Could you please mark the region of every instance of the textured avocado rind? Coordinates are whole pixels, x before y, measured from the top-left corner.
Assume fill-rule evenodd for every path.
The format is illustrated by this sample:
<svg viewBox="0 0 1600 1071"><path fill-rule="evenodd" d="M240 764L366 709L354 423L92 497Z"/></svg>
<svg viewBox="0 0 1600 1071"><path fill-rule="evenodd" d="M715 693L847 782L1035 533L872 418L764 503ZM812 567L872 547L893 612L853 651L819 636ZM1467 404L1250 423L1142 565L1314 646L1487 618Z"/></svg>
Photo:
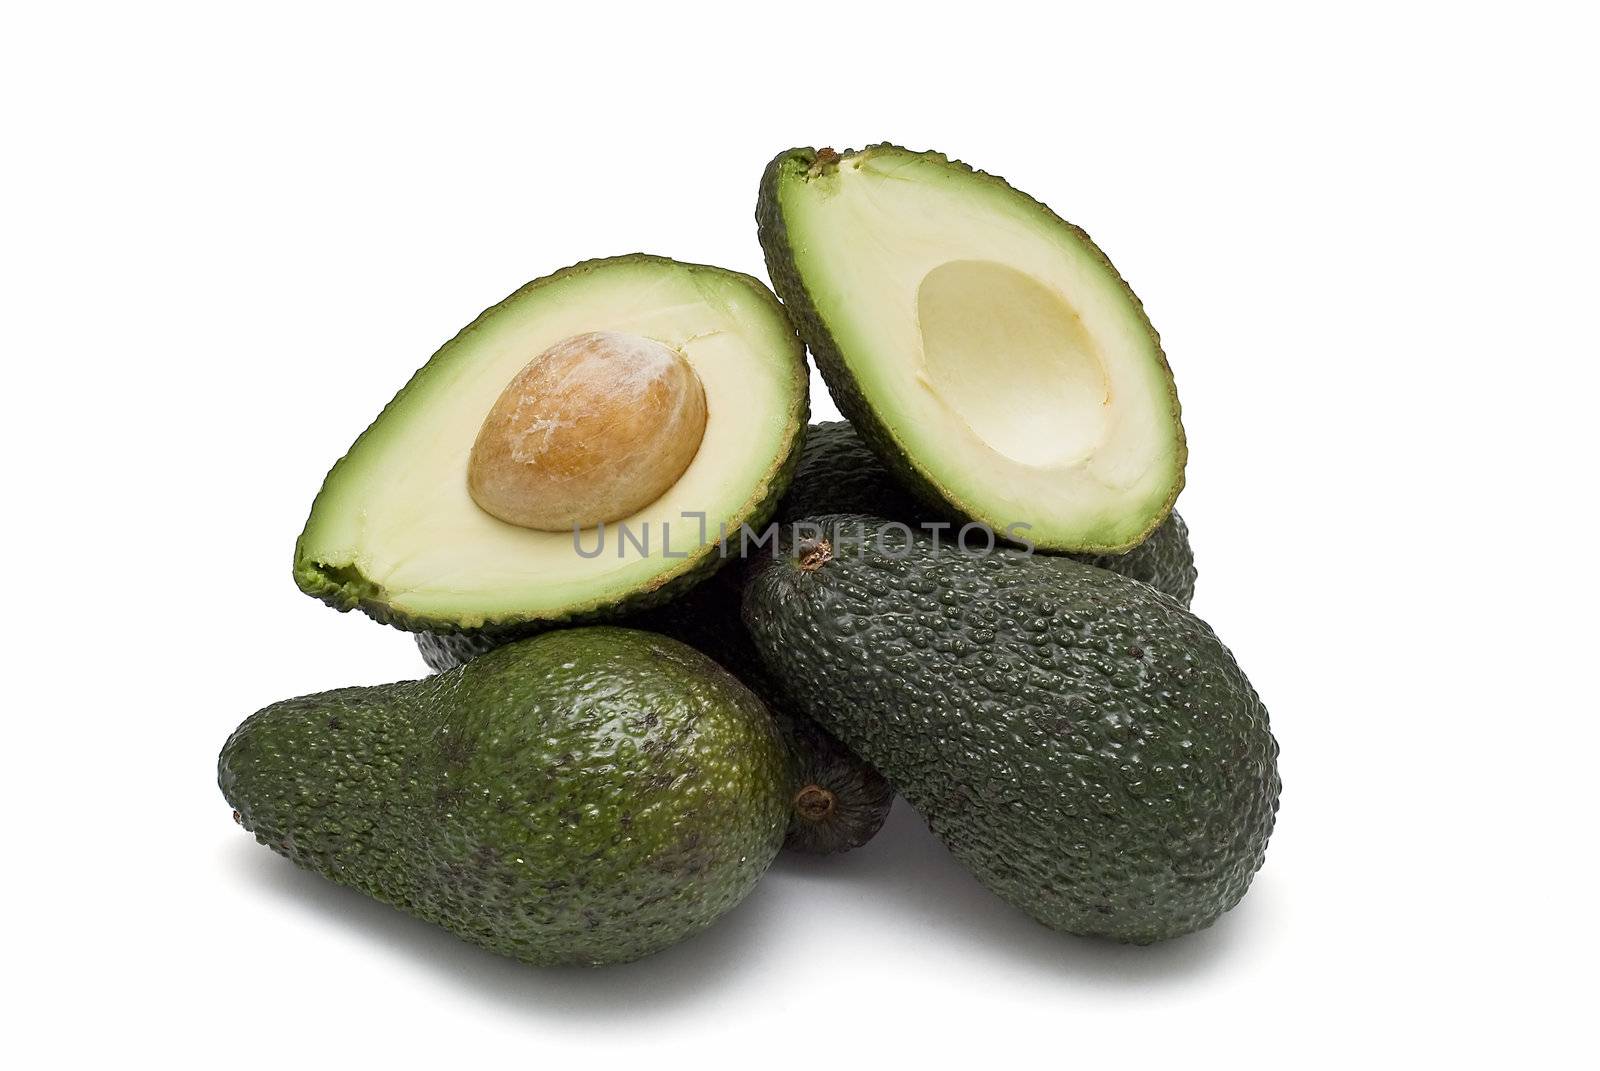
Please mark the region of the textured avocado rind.
<svg viewBox="0 0 1600 1071"><path fill-rule="evenodd" d="M894 791L884 778L814 720L799 712L761 661L740 618L742 563L733 563L675 602L623 617L618 624L664 635L693 647L734 674L762 700L770 712L790 759L791 785L789 817L784 848L810 854L837 854L863 845L879 832L892 806ZM420 633L414 638L425 663L436 672L454 669L519 637L512 635L479 632L450 634ZM829 802L825 809L808 808L800 795L809 788L826 794Z"/></svg>
<svg viewBox="0 0 1600 1071"><path fill-rule="evenodd" d="M1192 602L1196 587L1197 573L1187 525L1179 513L1174 508L1162 523L1141 543L1129 551L1116 555L1071 554L1066 557L1136 580L1168 595L1187 608Z"/></svg>
<svg viewBox="0 0 1600 1071"><path fill-rule="evenodd" d="M305 531L296 542L293 573L298 588L341 612L359 610L383 624L412 632L429 631L447 633L468 629L514 633L518 626L530 624L555 625L608 622L630 612L667 603L718 569L723 563L720 546L713 542L690 553L675 566L653 576L647 585L623 597L577 601L554 612L466 620L452 617L408 613L392 605L381 583L363 574L356 562L319 562L307 549ZM479 315L433 355L398 392L329 471L316 498L320 501L352 453L424 382L434 364L469 339L498 310L560 280L613 267L642 263L668 265L693 273L711 273L740 282L784 323L788 316L768 286L751 276L714 266L685 263L650 254L638 253L581 262L533 281ZM773 460L766 475L742 508L726 519L730 531L745 523L757 528L769 520L794 472L808 419L808 375L802 342L790 333L793 376L783 432L784 448ZM311 518L317 515L317 501L312 502Z"/></svg>
<svg viewBox="0 0 1600 1071"><path fill-rule="evenodd" d="M555 631L493 652L459 669L420 681L334 691L275 703L243 722L219 757L219 784L242 826L279 854L498 953L536 964L603 964L637 959L688 937L743 900L779 850L790 800L786 757L760 700L709 659L665 637L612 628Z"/></svg>
<svg viewBox="0 0 1600 1071"><path fill-rule="evenodd" d="M906 492L846 421L815 423L808 428L798 467L776 514L779 522L790 523L823 514L867 514L917 527L926 522L951 522L944 541L953 543L961 522L946 511L933 509ZM1197 573L1186 524L1174 508L1149 537L1129 551L1116 555L1068 554L1072 558L1144 582L1189 606L1194 595Z"/></svg>
<svg viewBox="0 0 1600 1071"><path fill-rule="evenodd" d="M1073 233L1138 311L1167 381L1173 422L1177 431L1175 463L1178 474L1161 507L1138 536L1118 545L1056 545L1045 539L1035 540L1036 549L1053 553L1076 552L1118 554L1143 542L1166 518L1183 487L1187 448L1181 420L1181 407L1159 336L1143 312L1143 304L1088 234L1005 181L936 152L917 153L886 142L859 150L796 148L778 154L764 171L757 202L758 235L771 281L811 353L835 403L896 478L928 506L1000 529L1014 519L982 517L953 489L939 482L926 466L904 448L874 410L852 372L798 268L784 215L781 193L784 183L823 180L845 162L883 152L929 158L995 185L1033 204L1051 223Z"/></svg>
<svg viewBox="0 0 1600 1071"><path fill-rule="evenodd" d="M1231 654L1204 622L1149 586L1082 563L1003 548L982 556L934 550L931 541L870 517L815 518L831 535L828 555L795 551L756 566L745 592L744 618L760 654L796 703L887 776L965 866L998 895L1054 929L1143 945L1207 927L1241 899L1260 865L1275 819L1281 785L1266 711Z"/></svg>
<svg viewBox="0 0 1600 1071"><path fill-rule="evenodd" d="M947 509L932 509L905 489L867 446L848 421L826 421L808 426L795 474L777 510L778 521L789 523L824 514L865 514L909 523L923 518L945 520L951 518Z"/></svg>

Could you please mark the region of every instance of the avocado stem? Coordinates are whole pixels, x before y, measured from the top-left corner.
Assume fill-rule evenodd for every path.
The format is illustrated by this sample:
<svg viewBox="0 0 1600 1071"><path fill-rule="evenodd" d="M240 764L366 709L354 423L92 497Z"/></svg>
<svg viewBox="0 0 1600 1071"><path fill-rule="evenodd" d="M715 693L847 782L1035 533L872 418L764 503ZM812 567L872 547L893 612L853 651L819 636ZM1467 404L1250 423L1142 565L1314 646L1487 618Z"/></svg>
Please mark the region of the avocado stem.
<svg viewBox="0 0 1600 1071"><path fill-rule="evenodd" d="M808 539L801 540L797 547L799 567L804 571L812 572L833 559L831 544L825 539Z"/></svg>
<svg viewBox="0 0 1600 1071"><path fill-rule="evenodd" d="M836 804L836 797L831 791L816 784L807 784L796 793L793 801L795 809L803 818L813 822L821 822L830 817L834 811Z"/></svg>
<svg viewBox="0 0 1600 1071"><path fill-rule="evenodd" d="M838 162L842 159L842 155L830 147L825 147L818 150L808 170L808 177L814 177L827 172L837 167Z"/></svg>

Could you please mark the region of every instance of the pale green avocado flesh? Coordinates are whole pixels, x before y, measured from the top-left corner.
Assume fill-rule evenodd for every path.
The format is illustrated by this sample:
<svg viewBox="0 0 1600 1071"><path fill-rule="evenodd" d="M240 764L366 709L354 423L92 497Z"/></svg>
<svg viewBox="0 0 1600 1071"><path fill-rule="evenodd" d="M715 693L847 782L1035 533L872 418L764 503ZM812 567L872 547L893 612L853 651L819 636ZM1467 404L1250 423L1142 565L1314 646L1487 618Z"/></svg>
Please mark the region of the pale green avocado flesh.
<svg viewBox="0 0 1600 1071"><path fill-rule="evenodd" d="M599 619L664 601L720 565L719 531L765 522L790 478L808 413L804 351L780 305L762 283L738 273L641 254L582 263L526 285L475 320L423 366L328 474L297 545L294 571L300 588L342 610L358 608L399 628L455 630ZM690 466L660 498L618 523L574 533L537 531L496 519L473 502L465 477L479 426L507 384L528 362L562 339L594 331L621 332L659 341L684 355L705 389L707 416L704 436Z"/></svg>
<svg viewBox="0 0 1600 1071"><path fill-rule="evenodd" d="M1088 236L1006 182L935 155L883 145L852 153L795 149L772 161L763 183L757 219L770 273L842 410L899 477L924 497L1002 532L1017 524L1025 540L1045 550L1104 552L1131 548L1163 521L1182 486L1186 447L1173 380L1158 340L1137 298Z"/></svg>

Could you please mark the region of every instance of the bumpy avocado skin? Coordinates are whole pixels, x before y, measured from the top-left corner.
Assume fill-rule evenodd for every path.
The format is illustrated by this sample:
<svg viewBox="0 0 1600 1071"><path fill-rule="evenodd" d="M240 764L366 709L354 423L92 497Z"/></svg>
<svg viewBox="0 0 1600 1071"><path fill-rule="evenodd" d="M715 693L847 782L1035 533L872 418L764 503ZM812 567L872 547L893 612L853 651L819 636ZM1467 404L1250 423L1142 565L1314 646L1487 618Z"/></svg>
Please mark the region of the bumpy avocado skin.
<svg viewBox="0 0 1600 1071"><path fill-rule="evenodd" d="M596 965L637 959L692 935L745 898L780 847L788 810L788 777L783 749L759 700L711 660L665 637L611 627L558 631L500 648L458 669L419 681L334 691L280 702L253 715L228 739L219 759L219 785L244 828L291 861L446 928L474 944L530 963Z"/></svg>
<svg viewBox="0 0 1600 1071"><path fill-rule="evenodd" d="M761 661L740 619L744 563L734 563L671 604L623 618L625 626L665 635L695 648L733 673L765 702L788 753L790 764L790 806L784 848L809 854L836 854L864 845L880 830L893 803L894 791L884 778L814 720L799 712ZM419 634L415 640L425 662L436 671L449 671L508 642L505 638L485 633ZM808 788L821 789L830 801L824 814L799 804Z"/></svg>
<svg viewBox="0 0 1600 1071"><path fill-rule="evenodd" d="M948 521L954 526L944 532L946 541L952 541L962 522L945 511L933 510L909 494L860 438L848 421L813 423L808 430L797 469L775 516L784 524L823 514L867 514L916 526L925 521ZM1194 594L1197 574L1187 526L1175 510L1142 543L1125 553L1113 555L1072 554L1067 556L1139 580L1189 606Z"/></svg>
<svg viewBox="0 0 1600 1071"><path fill-rule="evenodd" d="M296 585L305 593L344 613L357 609L377 621L406 631L447 633L462 630L460 621L405 613L386 602L382 586L351 565L334 567L315 561L306 548L304 532L296 542L293 570ZM541 627L611 622L625 614L670 602L722 566L724 559L714 541L687 556L679 567L621 599L598 599L533 619L522 618L488 621L480 631L508 636L527 635L530 624ZM564 278L634 263L663 263L691 273L729 277L741 281L752 295L782 315L787 315L767 285L750 276L713 266L681 263L659 256L640 253L581 262L531 282L480 315L432 356L355 441L374 433L411 390L433 362L447 354L507 304ZM730 531L745 523L755 529L769 521L794 472L809 415L808 374L803 345L796 335L793 341L793 401L784 419L785 448L772 462L766 479L740 511L726 522ZM346 459L342 456L327 473L319 498L337 476Z"/></svg>
<svg viewBox="0 0 1600 1071"><path fill-rule="evenodd" d="M807 429L799 461L787 491L777 507L777 520L788 523L825 514L864 514L912 523L923 518L949 520L949 510L932 510L902 486L865 443L848 420L813 423Z"/></svg>
<svg viewBox="0 0 1600 1071"><path fill-rule="evenodd" d="M931 542L867 517L816 519L834 534L829 561L812 552L808 571L794 552L760 566L745 589L744 617L762 657L797 702L887 776L960 860L997 894L1052 928L1142 945L1204 928L1239 901L1260 865L1275 820L1280 784L1267 713L1233 658L1205 623L1148 586L1078 562L1003 549L984 556L934 551Z"/></svg>
<svg viewBox="0 0 1600 1071"><path fill-rule="evenodd" d="M480 631L460 633L423 632L415 634L414 638L420 654L429 668L436 672L453 670L482 655L520 639L539 634L540 630L530 629L522 632L501 633Z"/></svg>
<svg viewBox="0 0 1600 1071"><path fill-rule="evenodd" d="M691 645L725 666L764 700L791 755L794 792L784 848L809 854L836 854L862 846L880 831L893 804L894 791L885 778L813 719L800 711L776 678L767 669L741 619L742 586L750 561L762 560L758 557L727 567L684 598L633 618L637 627L658 631ZM814 790L822 790L829 803L820 814L802 805Z"/></svg>
<svg viewBox="0 0 1600 1071"><path fill-rule="evenodd" d="M841 153L829 149L797 148L780 153L767 165L761 182L756 213L759 240L773 286L814 359L835 403L903 487L936 512L974 520L951 489L939 485L911 456L879 418L859 386L797 266L779 194L784 183L826 174L845 161L881 153L927 156L1024 196L1003 180L933 152L918 154L887 142ZM1055 546L1040 542L1038 548L1048 552L1122 553L1141 543L1163 521L1181 491L1188 449L1181 422L1181 408L1158 334L1147 320L1145 325L1168 379L1172 417L1178 429L1177 452L1178 476L1163 506L1140 536L1121 546ZM1085 231L1061 219L1042 203L1034 202L1043 216L1076 236L1121 284L1129 303L1142 311L1142 303Z"/></svg>
<svg viewBox="0 0 1600 1071"><path fill-rule="evenodd" d="M1195 592L1197 573L1187 525L1177 511L1173 510L1156 530L1134 549L1118 555L1067 555L1072 559L1137 580L1173 598L1187 608L1191 603Z"/></svg>

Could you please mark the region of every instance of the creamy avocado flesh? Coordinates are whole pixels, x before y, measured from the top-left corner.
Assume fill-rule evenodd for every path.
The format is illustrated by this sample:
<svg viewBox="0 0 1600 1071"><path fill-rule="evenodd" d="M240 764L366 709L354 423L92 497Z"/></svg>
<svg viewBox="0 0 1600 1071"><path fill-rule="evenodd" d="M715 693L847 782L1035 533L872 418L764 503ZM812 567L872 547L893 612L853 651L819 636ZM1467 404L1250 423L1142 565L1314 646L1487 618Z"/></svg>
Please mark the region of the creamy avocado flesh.
<svg viewBox="0 0 1600 1071"><path fill-rule="evenodd" d="M905 479L964 515L1002 530L1017 521L1031 525L1025 537L1045 550L1114 551L1135 545L1162 521L1181 487L1186 451L1171 372L1138 300L1087 236L1005 182L934 155L881 146L850 154L793 150L769 166L758 214L770 272L843 409L872 445Z"/></svg>
<svg viewBox="0 0 1600 1071"><path fill-rule="evenodd" d="M775 298L759 282L737 273L642 255L587 262L530 284L485 313L438 352L412 379L328 475L296 549L296 578L303 589L342 609L358 608L400 627L454 629L580 619L658 601L716 566L718 527L762 522L781 492L807 416L804 353ZM704 429L689 465L659 497L605 530L541 531L497 519L473 500L466 477L476 438L504 391L532 359L561 342L596 331L655 341L686 360L704 393Z"/></svg>

